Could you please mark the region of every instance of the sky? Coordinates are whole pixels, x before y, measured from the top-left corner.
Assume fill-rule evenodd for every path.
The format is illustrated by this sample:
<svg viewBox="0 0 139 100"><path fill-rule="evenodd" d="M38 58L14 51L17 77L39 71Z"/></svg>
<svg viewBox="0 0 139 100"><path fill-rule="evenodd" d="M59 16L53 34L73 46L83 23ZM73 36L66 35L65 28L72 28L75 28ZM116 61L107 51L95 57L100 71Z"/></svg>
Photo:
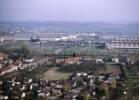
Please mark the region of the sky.
<svg viewBox="0 0 139 100"><path fill-rule="evenodd" d="M87 22L98 22L96 21L103 22L134 22L138 21L139 23L139 0L0 0L0 21L68 21Z"/></svg>

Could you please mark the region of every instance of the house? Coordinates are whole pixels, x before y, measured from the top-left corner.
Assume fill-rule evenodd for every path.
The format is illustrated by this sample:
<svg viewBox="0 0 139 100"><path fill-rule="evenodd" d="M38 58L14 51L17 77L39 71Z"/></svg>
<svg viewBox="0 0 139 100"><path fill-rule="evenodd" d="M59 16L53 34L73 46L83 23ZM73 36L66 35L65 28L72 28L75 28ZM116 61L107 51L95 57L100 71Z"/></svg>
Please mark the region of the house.
<svg viewBox="0 0 139 100"><path fill-rule="evenodd" d="M96 63L104 63L103 59L96 59Z"/></svg>
<svg viewBox="0 0 139 100"><path fill-rule="evenodd" d="M23 59L23 62L28 63L30 63L34 61L34 59Z"/></svg>
<svg viewBox="0 0 139 100"><path fill-rule="evenodd" d="M119 58L112 58L112 62L119 63Z"/></svg>
<svg viewBox="0 0 139 100"><path fill-rule="evenodd" d="M56 63L58 63L59 64L64 62L64 59L56 59Z"/></svg>
<svg viewBox="0 0 139 100"><path fill-rule="evenodd" d="M4 61L3 60L8 58L8 55L3 53L0 53L0 61Z"/></svg>
<svg viewBox="0 0 139 100"><path fill-rule="evenodd" d="M65 64L79 64L80 62L81 57L69 57L71 58L66 58L65 60Z"/></svg>
<svg viewBox="0 0 139 100"><path fill-rule="evenodd" d="M82 58L84 59L82 60L88 61L92 61L93 58L91 57L86 56Z"/></svg>

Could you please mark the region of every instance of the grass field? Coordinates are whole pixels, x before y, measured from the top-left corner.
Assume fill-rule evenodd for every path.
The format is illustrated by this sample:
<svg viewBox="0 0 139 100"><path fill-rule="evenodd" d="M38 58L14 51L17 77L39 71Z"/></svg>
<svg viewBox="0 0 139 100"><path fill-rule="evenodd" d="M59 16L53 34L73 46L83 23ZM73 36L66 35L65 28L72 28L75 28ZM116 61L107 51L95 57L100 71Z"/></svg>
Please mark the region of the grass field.
<svg viewBox="0 0 139 100"><path fill-rule="evenodd" d="M106 64L106 69L105 73L110 73L121 74L121 71L119 66L110 64Z"/></svg>
<svg viewBox="0 0 139 100"><path fill-rule="evenodd" d="M66 73L58 72L58 68L57 67L53 67L48 70L49 71L44 72L43 77L44 80L61 80L68 79L70 77L68 76L72 74L68 73Z"/></svg>
<svg viewBox="0 0 139 100"><path fill-rule="evenodd" d="M66 48L61 52L59 53L70 54L74 54L72 53L81 54L91 54L89 55L93 54L97 54L95 53L102 50L103 49L98 49L91 47L72 47L70 48Z"/></svg>

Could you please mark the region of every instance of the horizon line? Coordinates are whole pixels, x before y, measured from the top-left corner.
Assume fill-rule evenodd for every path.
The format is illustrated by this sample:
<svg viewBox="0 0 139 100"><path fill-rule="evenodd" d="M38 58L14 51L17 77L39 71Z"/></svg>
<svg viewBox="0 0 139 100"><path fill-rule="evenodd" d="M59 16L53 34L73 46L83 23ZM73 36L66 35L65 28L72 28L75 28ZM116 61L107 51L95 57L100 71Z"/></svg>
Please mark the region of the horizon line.
<svg viewBox="0 0 139 100"><path fill-rule="evenodd" d="M4 23L13 22L53 22L66 23L79 23L83 24L88 23L97 23L110 24L139 24L139 21L135 21L125 22L120 22L118 21L119 22L115 22L101 21L70 21L66 20L68 21L60 20L55 21L57 20L10 20L12 21L8 20L10 21L6 20L8 21L2 21L1 19L0 23Z"/></svg>

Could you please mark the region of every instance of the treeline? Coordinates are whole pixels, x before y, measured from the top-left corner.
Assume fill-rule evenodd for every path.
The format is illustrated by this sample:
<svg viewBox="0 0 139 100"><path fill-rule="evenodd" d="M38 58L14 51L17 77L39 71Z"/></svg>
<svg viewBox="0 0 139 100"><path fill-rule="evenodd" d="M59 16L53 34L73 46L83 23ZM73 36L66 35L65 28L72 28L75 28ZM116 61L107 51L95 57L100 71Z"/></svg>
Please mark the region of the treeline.
<svg viewBox="0 0 139 100"><path fill-rule="evenodd" d="M11 59L15 60L23 58L31 58L32 57L32 53L29 47L25 45L23 45L19 48L12 48L0 47L0 52L2 52L8 54L10 58L13 58Z"/></svg>

